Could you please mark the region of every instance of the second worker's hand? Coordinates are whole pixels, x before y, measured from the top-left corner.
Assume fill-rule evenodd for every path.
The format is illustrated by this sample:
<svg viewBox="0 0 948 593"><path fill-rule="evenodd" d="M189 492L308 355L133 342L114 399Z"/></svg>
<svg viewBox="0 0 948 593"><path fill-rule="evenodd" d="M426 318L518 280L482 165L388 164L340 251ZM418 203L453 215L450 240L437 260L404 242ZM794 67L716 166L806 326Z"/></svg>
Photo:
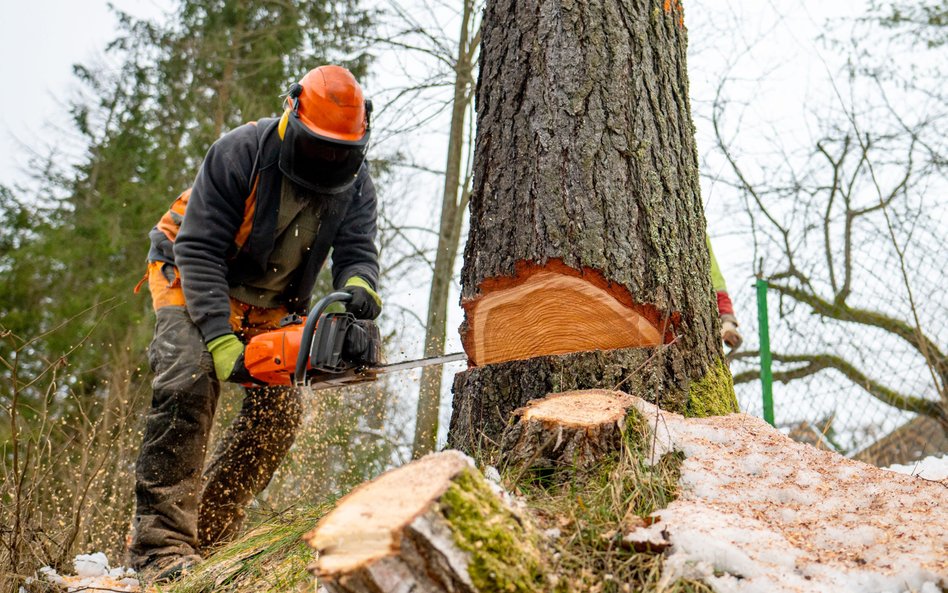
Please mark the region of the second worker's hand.
<svg viewBox="0 0 948 593"><path fill-rule="evenodd" d="M743 338L738 328L738 324L736 318L732 315L721 315L721 337L723 342L730 348L732 352L739 349L743 342Z"/></svg>

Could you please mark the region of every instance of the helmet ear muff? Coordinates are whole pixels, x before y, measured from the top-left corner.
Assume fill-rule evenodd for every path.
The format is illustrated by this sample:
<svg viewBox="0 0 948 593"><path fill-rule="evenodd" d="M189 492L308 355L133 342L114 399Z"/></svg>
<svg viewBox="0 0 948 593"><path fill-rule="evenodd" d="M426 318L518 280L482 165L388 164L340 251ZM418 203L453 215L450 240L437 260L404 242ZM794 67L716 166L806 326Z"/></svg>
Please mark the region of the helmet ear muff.
<svg viewBox="0 0 948 593"><path fill-rule="evenodd" d="M286 95L289 102L293 107L294 109L298 109L298 99L304 90L302 85L295 81L290 87Z"/></svg>
<svg viewBox="0 0 948 593"><path fill-rule="evenodd" d="M285 109L278 126L278 133L281 140L285 138L285 133L288 123L290 112L298 112L299 107L299 103L298 99L304 90L301 84L294 82L289 88L285 96Z"/></svg>
<svg viewBox="0 0 948 593"><path fill-rule="evenodd" d="M281 140L283 140L285 136L286 130L291 112L293 111L292 107L288 106L285 109L283 114L280 119L278 126L278 134Z"/></svg>

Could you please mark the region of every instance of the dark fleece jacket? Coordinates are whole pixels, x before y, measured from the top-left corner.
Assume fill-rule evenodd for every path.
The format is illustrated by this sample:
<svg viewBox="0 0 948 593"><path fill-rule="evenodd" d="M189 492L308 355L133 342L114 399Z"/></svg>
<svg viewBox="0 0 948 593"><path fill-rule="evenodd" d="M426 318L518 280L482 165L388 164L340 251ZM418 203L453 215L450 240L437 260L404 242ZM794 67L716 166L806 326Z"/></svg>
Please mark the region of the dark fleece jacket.
<svg viewBox="0 0 948 593"><path fill-rule="evenodd" d="M148 260L173 262L179 269L189 314L207 342L231 332L228 287L263 273L274 246L276 224L283 176L278 166L280 143L276 119L264 119L255 124L247 124L226 134L210 148L194 183L180 229L173 243L156 227L150 234L152 242ZM319 194L318 199L326 200L318 233L312 247L281 299L291 312L305 313L316 278L331 248L333 283L337 289L353 276L362 277L375 288L378 280L378 254L375 244L376 226L376 194L367 166L363 165L352 188L339 194ZM256 201L250 234L239 249L234 241L245 218L247 200L256 186Z"/></svg>

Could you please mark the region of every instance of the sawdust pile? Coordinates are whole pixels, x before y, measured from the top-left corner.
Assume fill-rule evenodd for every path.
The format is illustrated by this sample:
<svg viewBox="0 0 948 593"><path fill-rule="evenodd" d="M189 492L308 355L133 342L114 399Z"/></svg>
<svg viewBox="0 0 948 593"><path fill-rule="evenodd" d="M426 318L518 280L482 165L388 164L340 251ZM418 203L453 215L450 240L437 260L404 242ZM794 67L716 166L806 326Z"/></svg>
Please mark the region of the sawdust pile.
<svg viewBox="0 0 948 593"><path fill-rule="evenodd" d="M647 418L653 430L653 460L672 450L684 452L680 498L656 514L658 523L629 534L629 540L665 540L672 545L663 579L669 583L680 577L701 579L720 592L901 592L938 593L948 582L948 480L932 481L891 472L794 442L759 419L742 414L689 420L637 399L636 406Z"/></svg>

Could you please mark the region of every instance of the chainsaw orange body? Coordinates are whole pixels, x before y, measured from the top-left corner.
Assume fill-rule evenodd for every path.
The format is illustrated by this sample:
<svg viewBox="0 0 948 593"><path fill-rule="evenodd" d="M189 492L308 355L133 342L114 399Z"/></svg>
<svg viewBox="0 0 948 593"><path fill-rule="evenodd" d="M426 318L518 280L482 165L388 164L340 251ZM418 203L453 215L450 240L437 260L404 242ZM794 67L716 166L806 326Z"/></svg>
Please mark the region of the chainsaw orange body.
<svg viewBox="0 0 948 593"><path fill-rule="evenodd" d="M306 387L315 390L346 386L373 381L382 373L404 370L467 359L463 352L383 365L381 354L381 337L378 327L371 320L359 320L349 313L324 313L325 309L334 302L347 302L352 298L348 293L334 292L319 300L305 319L294 315L283 320L281 328L253 337L245 347L243 364L255 380L264 384Z"/></svg>
<svg viewBox="0 0 948 593"><path fill-rule="evenodd" d="M281 322L282 328L255 336L246 344L243 363L250 375L257 381L268 385L307 386L316 389L347 385L375 380L377 374L374 370L381 362L381 340L378 328L371 320L358 320L350 313L326 313L325 309L333 303L350 301L351 297L348 293L334 292L319 300L306 319L293 314Z"/></svg>
<svg viewBox="0 0 948 593"><path fill-rule="evenodd" d="M251 339L246 346L244 354L244 365L253 377L269 385L291 385L294 372L297 363L304 326L300 323L258 335Z"/></svg>

